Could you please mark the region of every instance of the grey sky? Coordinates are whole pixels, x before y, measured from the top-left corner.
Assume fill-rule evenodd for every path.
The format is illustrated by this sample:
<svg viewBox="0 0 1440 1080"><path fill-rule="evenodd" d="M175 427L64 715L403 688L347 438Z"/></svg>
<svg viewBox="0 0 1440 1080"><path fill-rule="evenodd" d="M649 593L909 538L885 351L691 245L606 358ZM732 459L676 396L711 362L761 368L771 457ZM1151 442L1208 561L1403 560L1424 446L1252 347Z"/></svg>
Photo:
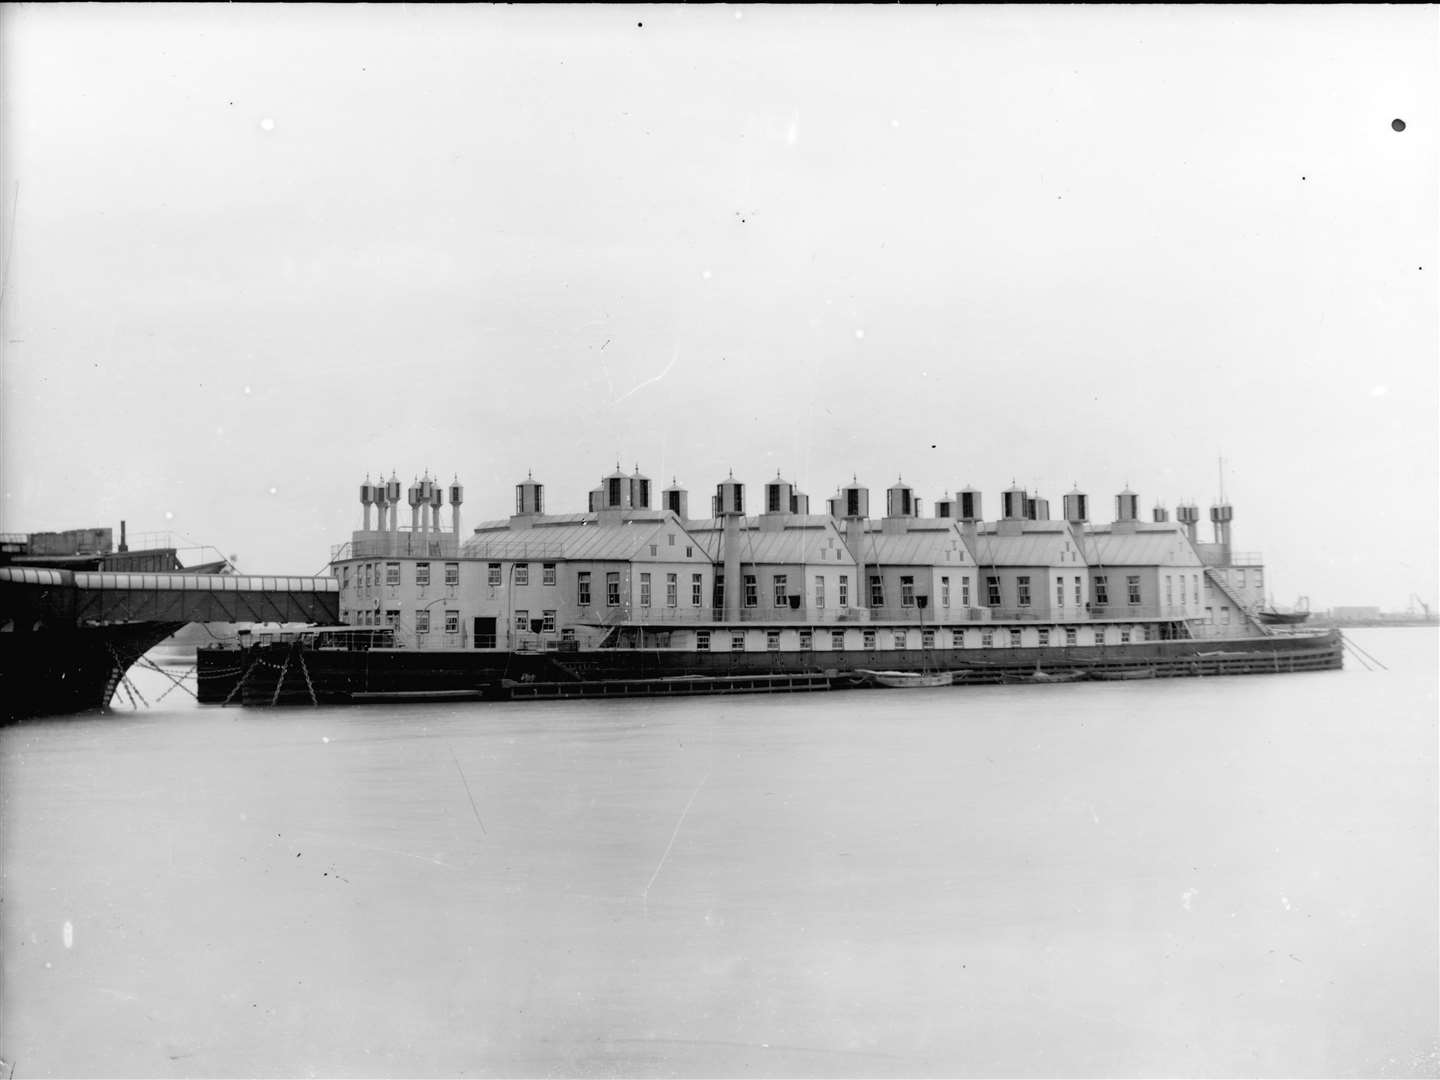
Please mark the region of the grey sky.
<svg viewBox="0 0 1440 1080"><path fill-rule="evenodd" d="M778 469L821 503L852 472L878 497L901 474L926 502L973 484L993 517L1012 477L1053 502L1078 481L1106 520L1126 483L1150 504L1214 498L1223 453L1237 548L1265 552L1277 601L1404 607L1411 591L1437 601L1437 148L1437 8L1354 8L181 7L9 6L2 11L4 85L3 530L130 524L132 532L167 529L238 555L248 572L313 572L360 521L356 487L367 473L461 475L469 524L511 512L514 483L532 468L555 511L584 509L587 490L618 461L664 482L677 475L700 508L729 469L755 489Z"/></svg>

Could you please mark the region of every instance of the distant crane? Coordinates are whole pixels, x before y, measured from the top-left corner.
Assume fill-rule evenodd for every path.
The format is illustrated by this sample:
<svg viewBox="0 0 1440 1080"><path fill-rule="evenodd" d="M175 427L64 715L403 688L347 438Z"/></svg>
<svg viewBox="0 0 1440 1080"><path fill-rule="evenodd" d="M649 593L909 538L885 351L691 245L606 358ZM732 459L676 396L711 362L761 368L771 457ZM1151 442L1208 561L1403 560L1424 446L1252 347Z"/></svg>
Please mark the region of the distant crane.
<svg viewBox="0 0 1440 1080"><path fill-rule="evenodd" d="M1412 593L1410 598L1411 600L1410 613L1414 614L1416 604L1422 609L1425 619L1429 620L1431 617L1431 608L1416 594Z"/></svg>

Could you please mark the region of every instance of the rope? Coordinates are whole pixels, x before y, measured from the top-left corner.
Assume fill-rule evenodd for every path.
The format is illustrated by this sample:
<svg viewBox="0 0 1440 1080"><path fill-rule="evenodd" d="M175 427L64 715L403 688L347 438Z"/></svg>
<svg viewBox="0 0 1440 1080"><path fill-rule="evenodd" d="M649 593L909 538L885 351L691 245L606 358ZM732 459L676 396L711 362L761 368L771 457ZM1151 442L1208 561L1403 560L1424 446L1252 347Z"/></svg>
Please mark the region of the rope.
<svg viewBox="0 0 1440 1080"><path fill-rule="evenodd" d="M270 704L272 707L276 705L282 689L290 661L290 652L287 652L284 662L280 669L280 673L275 685L275 687Z"/></svg>
<svg viewBox="0 0 1440 1080"><path fill-rule="evenodd" d="M311 678L309 674L303 651L299 651L299 659L301 668L307 687L312 706L318 706L318 701Z"/></svg>
<svg viewBox="0 0 1440 1080"><path fill-rule="evenodd" d="M252 660L241 675L223 702L221 708L228 706L233 699L243 686L256 665L257 660Z"/></svg>

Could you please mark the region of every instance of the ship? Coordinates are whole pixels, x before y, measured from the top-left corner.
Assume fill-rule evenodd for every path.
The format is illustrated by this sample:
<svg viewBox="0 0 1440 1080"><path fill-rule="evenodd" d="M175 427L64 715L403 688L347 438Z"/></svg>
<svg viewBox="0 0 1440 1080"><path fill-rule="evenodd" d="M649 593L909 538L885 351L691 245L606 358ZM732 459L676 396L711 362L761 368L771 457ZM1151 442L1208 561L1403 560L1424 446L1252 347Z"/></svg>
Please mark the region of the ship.
<svg viewBox="0 0 1440 1080"><path fill-rule="evenodd" d="M617 467L591 491L585 512L550 513L533 474L515 485L515 514L462 531L463 485L447 485L425 473L403 490L397 475L359 484L360 528L332 550L328 568L339 589L339 624L257 636L196 651L200 701L249 705L696 695L993 683L1136 679L1326 671L1342 667L1344 641L1335 630L1276 632L1261 616L1268 576L1261 556L1232 549L1233 508L1222 500L1209 508L1214 540L1198 538L1199 506L1156 507L1142 522L1138 495L1127 488L1115 496L1112 520L1092 523L1090 497L1076 487L1052 519L1049 501L1013 484L1001 493L998 517L982 515L982 493L970 486L936 500L928 516L903 478L886 490L883 515L871 518L869 489L853 477L812 514L809 497L777 473L752 508L744 484L732 475L717 483L707 515L691 515L688 491L676 481L657 493L649 476ZM402 499L410 505L409 525L399 522ZM1046 669L1064 673L1063 679L1035 678Z"/></svg>

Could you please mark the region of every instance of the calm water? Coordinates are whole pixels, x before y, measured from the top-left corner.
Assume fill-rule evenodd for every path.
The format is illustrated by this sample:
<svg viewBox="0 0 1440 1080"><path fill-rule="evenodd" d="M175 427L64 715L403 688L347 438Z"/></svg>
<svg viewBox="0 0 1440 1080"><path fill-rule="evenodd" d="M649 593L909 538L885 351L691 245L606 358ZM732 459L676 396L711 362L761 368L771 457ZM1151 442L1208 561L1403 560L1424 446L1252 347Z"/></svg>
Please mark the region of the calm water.
<svg viewBox="0 0 1440 1080"><path fill-rule="evenodd" d="M4 879L0 1052L16 1076L972 1076L1435 1076L1437 1068L1437 633L1427 629L1353 632L1390 670L1204 680L924 690L654 702L482 704L249 711L196 706L175 693L148 711L25 725L0 732ZM167 684L152 673L139 683L152 702Z"/></svg>

